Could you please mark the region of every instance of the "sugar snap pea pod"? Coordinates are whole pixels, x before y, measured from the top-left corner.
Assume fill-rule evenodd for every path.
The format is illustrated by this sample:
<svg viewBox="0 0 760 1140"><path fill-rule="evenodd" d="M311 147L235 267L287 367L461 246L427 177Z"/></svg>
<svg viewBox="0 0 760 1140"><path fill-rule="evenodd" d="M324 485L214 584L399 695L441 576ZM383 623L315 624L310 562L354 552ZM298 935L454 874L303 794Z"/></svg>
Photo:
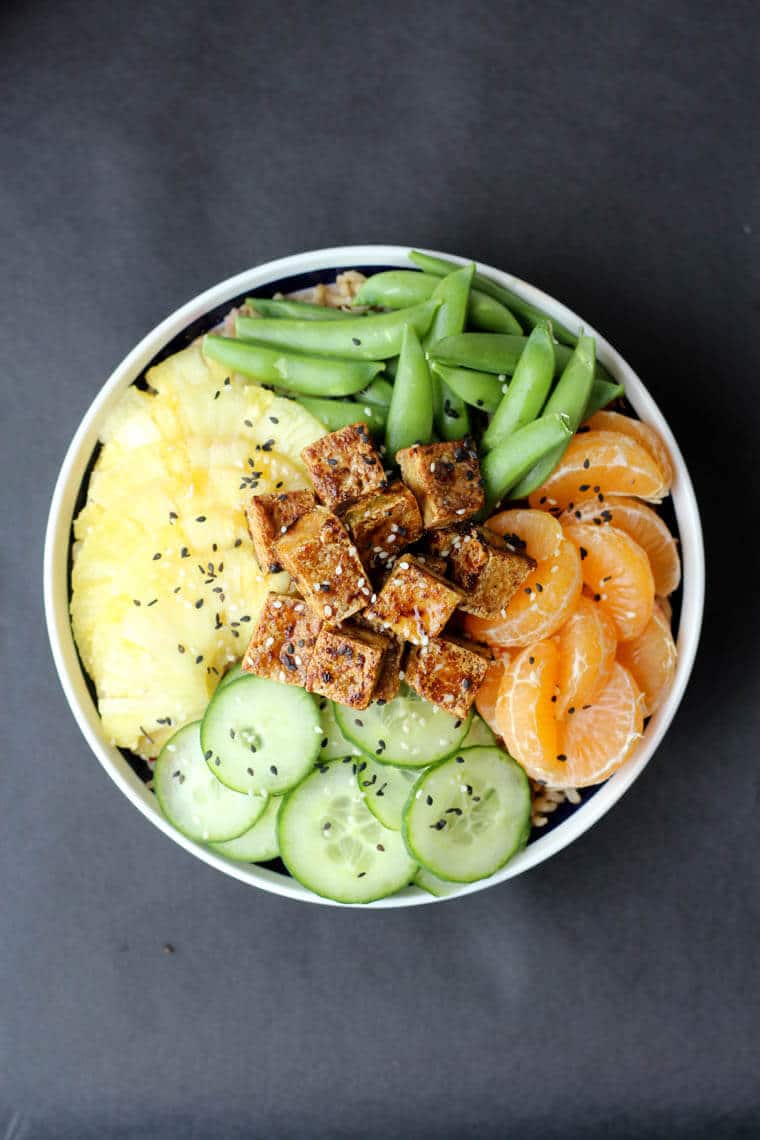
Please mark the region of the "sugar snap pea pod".
<svg viewBox="0 0 760 1140"><path fill-rule="evenodd" d="M440 305L438 300L432 298L422 304L393 312L333 320L315 321L299 319L259 318L237 317L236 328L238 336L287 350L309 354L375 361L398 355L405 325L410 323L419 337L427 332Z"/></svg>
<svg viewBox="0 0 760 1140"><path fill-rule="evenodd" d="M429 350L432 360L451 366L463 367L495 374L509 376L513 375L528 338L504 334L467 332L438 342ZM571 358L572 349L562 344L555 344L555 375L562 372ZM603 366L597 362L595 366L595 378L609 381L613 379Z"/></svg>
<svg viewBox="0 0 760 1140"><path fill-rule="evenodd" d="M420 303L432 296L439 280L437 276L413 270L389 270L373 275L362 284L355 298L356 305L372 305L395 309ZM522 328L512 313L501 303L486 293L471 287L467 309L467 323L479 329L497 332L521 334Z"/></svg>
<svg viewBox="0 0 760 1140"><path fill-rule="evenodd" d="M544 408L544 416L556 413L566 417L572 435L580 424L592 391L595 361L595 341L593 337L581 335L570 359ZM512 497L523 498L540 486L551 473L564 454L568 440L545 453L512 489Z"/></svg>
<svg viewBox="0 0 760 1140"><path fill-rule="evenodd" d="M389 458L393 459L398 451L417 442L429 443L432 437L433 419L433 397L431 376L422 346L413 327L407 324L404 331L398 368L390 405L387 411L386 434L386 447Z"/></svg>
<svg viewBox="0 0 760 1140"><path fill-rule="evenodd" d="M291 318L322 321L326 320L351 318L357 315L332 307L290 298L278 299L267 299L255 297L246 298L246 306L252 308L262 316L281 319L286 318Z"/></svg>
<svg viewBox="0 0 760 1140"><path fill-rule="evenodd" d="M509 387L482 438L482 447L489 450L502 443L513 433L534 420L539 414L545 403L553 380L555 369L555 351L550 324L546 322L534 326L516 367Z"/></svg>
<svg viewBox="0 0 760 1140"><path fill-rule="evenodd" d="M373 435L382 438L386 424L386 410L378 406L347 400L338 400L299 396L297 401L330 431L335 431L346 426L364 421Z"/></svg>
<svg viewBox="0 0 760 1140"><path fill-rule="evenodd" d="M565 448L572 434L567 416L557 413L552 413L538 418L513 433L502 443L487 454L481 462L481 471L485 488L485 500L484 516L488 515L495 505L509 493L511 488L539 463L544 456L559 448Z"/></svg>
<svg viewBox="0 0 760 1140"><path fill-rule="evenodd" d="M624 395L625 390L622 384L616 383L601 379L595 378L592 387L590 396L582 417L582 422L588 419L598 411L605 407L614 400Z"/></svg>
<svg viewBox="0 0 760 1140"><path fill-rule="evenodd" d="M474 264L461 268L440 279L432 297L441 303L423 343L425 351L439 340L462 332L466 319L469 292L474 272ZM432 376L434 419L437 430L443 440L461 439L470 432L469 414L465 402L448 388L440 376Z"/></svg>
<svg viewBox="0 0 760 1140"><path fill-rule="evenodd" d="M377 376L368 387L361 392L357 394L356 400L387 408L390 404L393 388L391 384L380 376Z"/></svg>
<svg viewBox="0 0 760 1140"><path fill-rule="evenodd" d="M342 396L351 395L364 389L382 369L382 363L369 361L318 358L281 350L254 342L208 334L203 339L203 352L209 357L244 375L300 394L320 396Z"/></svg>
<svg viewBox="0 0 760 1140"><path fill-rule="evenodd" d="M499 285L483 274L476 273L475 278L476 287L502 303L531 327L540 321L549 318L547 314L509 289ZM409 256L411 261L424 271L439 276L449 273L458 264L417 251L411 251ZM576 335L559 323L553 320L554 334L559 341L572 347L578 339Z"/></svg>
<svg viewBox="0 0 760 1140"><path fill-rule="evenodd" d="M504 386L494 377L488 374L461 368L454 368L432 361L430 364L431 372L442 380L451 391L469 405L489 413L495 411L503 395Z"/></svg>

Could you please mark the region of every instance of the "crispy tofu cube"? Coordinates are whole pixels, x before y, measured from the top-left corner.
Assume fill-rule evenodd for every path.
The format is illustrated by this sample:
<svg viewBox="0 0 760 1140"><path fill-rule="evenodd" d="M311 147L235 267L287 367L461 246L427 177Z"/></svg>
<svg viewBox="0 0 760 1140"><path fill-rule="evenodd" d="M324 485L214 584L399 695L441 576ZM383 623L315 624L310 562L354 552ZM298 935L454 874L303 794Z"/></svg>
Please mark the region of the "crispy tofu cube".
<svg viewBox="0 0 760 1140"><path fill-rule="evenodd" d="M273 544L300 517L315 506L315 497L309 489L289 492L265 494L253 494L246 508L246 516L256 558L263 573L277 573L283 570L274 552Z"/></svg>
<svg viewBox="0 0 760 1140"><path fill-rule="evenodd" d="M307 673L306 687L309 692L316 693L353 708L364 709L369 705L382 672L384 656L390 645L390 639L373 631L355 626L345 625L339 628L323 626L317 638Z"/></svg>
<svg viewBox="0 0 760 1140"><path fill-rule="evenodd" d="M472 439L424 445L414 445L398 452L396 457L404 481L417 498L425 528L438 528L462 521L478 513L484 505L484 495L477 449Z"/></svg>
<svg viewBox="0 0 760 1140"><path fill-rule="evenodd" d="M432 572L425 566L410 557L405 557L398 561L379 593L376 601L367 611L367 619L392 632L400 639L423 645L442 630L456 608L463 601L463 594L458 588Z"/></svg>
<svg viewBox="0 0 760 1140"><path fill-rule="evenodd" d="M356 423L326 435L302 450L301 456L309 471L317 498L333 510L344 506L367 494L376 491L385 486L386 479L381 458L372 444L368 428L364 423Z"/></svg>
<svg viewBox="0 0 760 1140"><path fill-rule="evenodd" d="M303 600L293 596L269 593L242 662L242 671L285 683L305 686L308 665L313 653L318 633L322 623L309 609Z"/></svg>
<svg viewBox="0 0 760 1140"><path fill-rule="evenodd" d="M416 499L410 490L402 482L395 482L385 490L363 497L344 511L342 520L354 539L361 559L368 568L375 569L391 564L403 548L417 541L422 535L422 520Z"/></svg>
<svg viewBox="0 0 760 1140"><path fill-rule="evenodd" d="M427 645L410 647L405 664L405 678L408 684L424 699L456 717L463 719L467 716L488 668L488 658L474 646L470 647L459 641L437 639L431 639Z"/></svg>
<svg viewBox="0 0 760 1140"><path fill-rule="evenodd" d="M388 644L384 655L381 671L371 700L381 703L387 703L397 695L400 684L401 661L405 647L405 643L396 637L388 630L383 630L382 624L378 621L374 621L366 616L366 610L352 618L352 623L363 629L383 634Z"/></svg>
<svg viewBox="0 0 760 1140"><path fill-rule="evenodd" d="M276 556L288 572L314 613L323 620L336 625L369 603L372 592L356 549L346 529L335 515L324 507L315 507L296 521L274 545Z"/></svg>
<svg viewBox="0 0 760 1140"><path fill-rule="evenodd" d="M468 613L485 618L504 616L507 604L536 564L529 556L516 550L499 535L485 527L468 524L463 527L449 528L435 532L429 537L429 544L437 556L446 558L449 576L464 592L465 596L460 608Z"/></svg>

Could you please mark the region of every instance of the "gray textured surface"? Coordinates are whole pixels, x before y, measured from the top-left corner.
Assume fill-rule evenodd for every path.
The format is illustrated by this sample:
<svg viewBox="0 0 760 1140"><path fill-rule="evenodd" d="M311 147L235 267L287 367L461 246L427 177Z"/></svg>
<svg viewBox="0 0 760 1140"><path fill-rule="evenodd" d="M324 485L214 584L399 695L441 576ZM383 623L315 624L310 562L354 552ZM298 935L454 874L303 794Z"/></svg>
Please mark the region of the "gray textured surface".
<svg viewBox="0 0 760 1140"><path fill-rule="evenodd" d="M4 1140L107 1137L418 1138L756 1136L760 1134L757 822L758 649L757 559L736 529L756 507L758 247L757 10L751 3L518 4L311 5L186 3L153 5L6 3L0 14L0 313L3 408L2 678L0 1016L0 1133ZM626 798L578 844L522 879L457 903L395 913L357 913L299 905L242 887L189 857L133 811L88 753L53 674L42 622L39 574L43 525L57 467L81 415L112 367L144 332L193 293L241 268L299 249L366 240L421 243L483 258L541 284L601 328L639 370L671 420L692 465L710 546L710 603L696 676L665 746Z"/></svg>

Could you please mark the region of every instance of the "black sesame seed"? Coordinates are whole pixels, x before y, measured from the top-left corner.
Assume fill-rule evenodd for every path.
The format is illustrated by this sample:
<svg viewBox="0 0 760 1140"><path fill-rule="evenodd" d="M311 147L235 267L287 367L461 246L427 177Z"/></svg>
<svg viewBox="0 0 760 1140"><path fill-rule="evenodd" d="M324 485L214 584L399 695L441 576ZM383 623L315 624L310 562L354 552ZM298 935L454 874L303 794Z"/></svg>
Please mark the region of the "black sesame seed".
<svg viewBox="0 0 760 1140"><path fill-rule="evenodd" d="M156 552L153 556L153 560L160 560L161 558L161 554L160 552Z"/></svg>
<svg viewBox="0 0 760 1140"><path fill-rule="evenodd" d="M565 762L567 760L567 756L564 754L557 754L556 759L561 762Z"/></svg>
<svg viewBox="0 0 760 1140"><path fill-rule="evenodd" d="M207 520L205 515L201 515L196 517L195 521L199 523L203 523Z"/></svg>
<svg viewBox="0 0 760 1140"><path fill-rule="evenodd" d="M198 664L202 663L203 659L203 655L197 655L195 659L195 663Z"/></svg>
<svg viewBox="0 0 760 1140"><path fill-rule="evenodd" d="M278 770L276 765L271 765L269 770L272 775L277 776L278 774Z"/></svg>
<svg viewBox="0 0 760 1140"><path fill-rule="evenodd" d="M532 665L535 663L535 657L533 656L529 656L529 664Z"/></svg>
<svg viewBox="0 0 760 1140"><path fill-rule="evenodd" d="M323 749L327 747L328 745L328 738L324 737L321 742L321 748Z"/></svg>
<svg viewBox="0 0 760 1140"><path fill-rule="evenodd" d="M207 761L211 759L213 754L212 750L208 750L204 752L204 757Z"/></svg>
<svg viewBox="0 0 760 1140"><path fill-rule="evenodd" d="M186 652L185 647L181 644L177 644L177 649L179 653L183 654Z"/></svg>
<svg viewBox="0 0 760 1140"><path fill-rule="evenodd" d="M356 337L352 337L352 343L357 346L361 346L361 341L360 339Z"/></svg>
<svg viewBox="0 0 760 1140"><path fill-rule="evenodd" d="M587 549L580 545L579 550L581 560L585 560L588 555Z"/></svg>
<svg viewBox="0 0 760 1140"><path fill-rule="evenodd" d="M434 802L432 797L428 794L426 797L426 802L428 806L432 806L433 802Z"/></svg>
<svg viewBox="0 0 760 1140"><path fill-rule="evenodd" d="M203 604L203 599L201 598L195 602L195 608L198 609L202 608Z"/></svg>
<svg viewBox="0 0 760 1140"><path fill-rule="evenodd" d="M582 492L588 491L590 486L590 485L586 483L587 484L581 484L578 489Z"/></svg>
<svg viewBox="0 0 760 1140"><path fill-rule="evenodd" d="M456 762L462 764L464 763L464 757L462 756L457 756L456 758Z"/></svg>
<svg viewBox="0 0 760 1140"><path fill-rule="evenodd" d="M585 458L583 464L583 468L585 469L589 469L590 467L590 462L589 458Z"/></svg>

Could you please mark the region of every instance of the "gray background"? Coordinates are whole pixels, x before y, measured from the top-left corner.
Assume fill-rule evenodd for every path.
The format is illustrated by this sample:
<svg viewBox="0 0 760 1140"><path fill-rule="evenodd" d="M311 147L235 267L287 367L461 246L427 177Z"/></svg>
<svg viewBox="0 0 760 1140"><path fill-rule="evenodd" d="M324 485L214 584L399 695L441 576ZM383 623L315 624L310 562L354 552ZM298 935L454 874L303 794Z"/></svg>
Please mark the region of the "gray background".
<svg viewBox="0 0 760 1140"><path fill-rule="evenodd" d="M758 155L757 7L750 3L600 3L347 5L6 3L0 13L0 316L3 400L2 691L0 979L0 1135L3 1139L104 1137L498 1138L760 1136L757 821L758 782L757 557L751 548L757 511ZM300 905L243 887L184 854L130 807L87 751L54 676L41 617L41 532L58 466L81 415L114 365L146 330L196 292L239 269L300 249L366 240L425 244L485 259L546 287L599 327L637 368L675 428L695 477L709 543L710 601L697 672L665 745L626 798L582 840L537 871L464 901L410 911L363 913Z"/></svg>

